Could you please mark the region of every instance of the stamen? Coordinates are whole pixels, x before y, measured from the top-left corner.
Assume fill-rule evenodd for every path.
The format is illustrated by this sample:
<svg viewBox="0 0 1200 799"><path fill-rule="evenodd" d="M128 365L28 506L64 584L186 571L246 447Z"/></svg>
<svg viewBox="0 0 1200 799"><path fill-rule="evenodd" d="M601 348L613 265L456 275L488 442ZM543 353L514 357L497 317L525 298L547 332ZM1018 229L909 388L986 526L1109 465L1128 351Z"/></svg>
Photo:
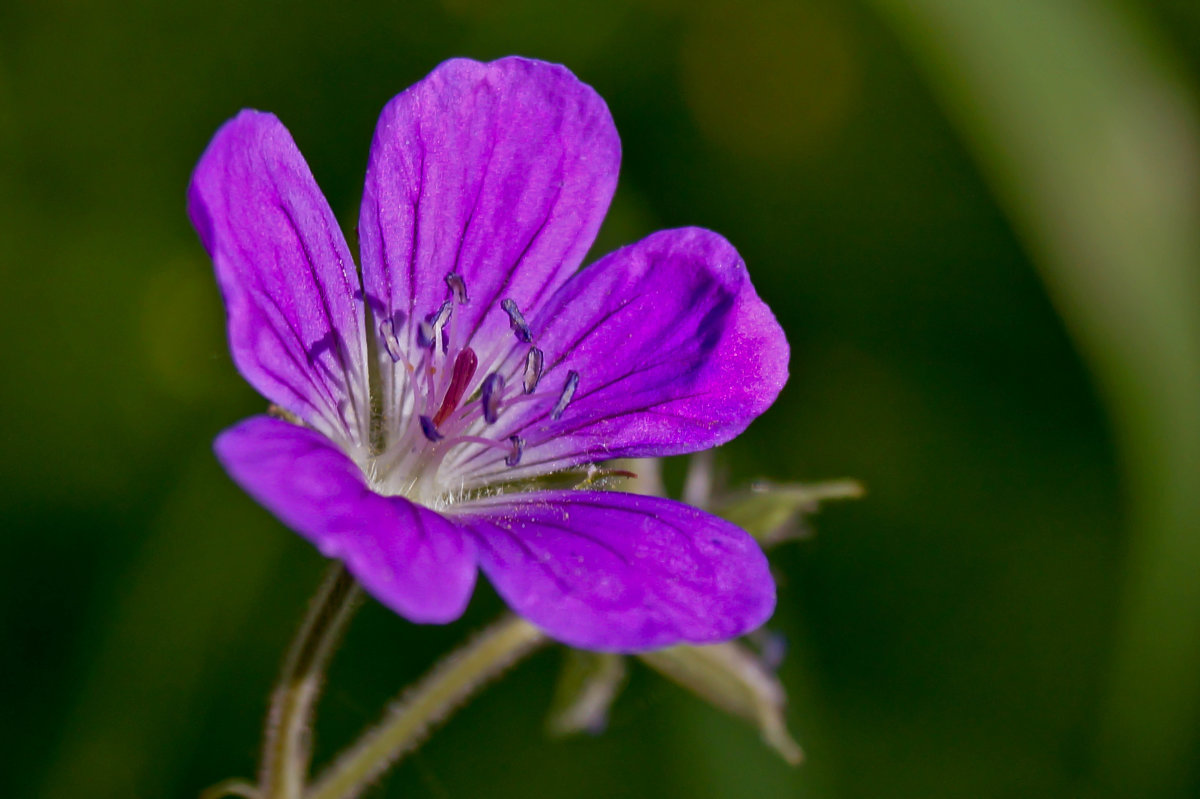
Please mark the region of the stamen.
<svg viewBox="0 0 1200 799"><path fill-rule="evenodd" d="M477 356L471 348L467 347L459 352L454 363L451 381L441 406L432 420L433 426L439 426L457 409L476 370L478 363Z"/></svg>
<svg viewBox="0 0 1200 799"><path fill-rule="evenodd" d="M544 356L540 349L532 347L527 355L525 363L523 381L523 389L525 394L532 394L537 386L542 374L544 362Z"/></svg>
<svg viewBox="0 0 1200 799"><path fill-rule="evenodd" d="M419 421L424 436L431 442L441 441L444 437L438 430L433 420L429 416L421 415Z"/></svg>
<svg viewBox="0 0 1200 799"><path fill-rule="evenodd" d="M431 314L429 318L432 323L436 326L442 326L449 317L452 311L452 303L447 299L439 308L435 314Z"/></svg>
<svg viewBox="0 0 1200 799"><path fill-rule="evenodd" d="M504 377L498 373L491 373L483 380L481 401L484 418L489 425L497 422L501 399L505 383Z"/></svg>
<svg viewBox="0 0 1200 799"><path fill-rule="evenodd" d="M427 349L432 349L434 345L442 335L443 326L451 314L453 306L452 301L446 300L436 312L430 314L418 324L418 344Z"/></svg>
<svg viewBox="0 0 1200 799"><path fill-rule="evenodd" d="M514 300L510 298L506 298L501 301L501 307L509 317L511 327L518 340L524 343L530 343L532 340L532 333Z"/></svg>
<svg viewBox="0 0 1200 799"><path fill-rule="evenodd" d="M505 458L505 464L510 467L514 467L518 465L524 452L525 445L525 441L520 435L512 435L508 438L512 446L512 453Z"/></svg>
<svg viewBox="0 0 1200 799"><path fill-rule="evenodd" d="M404 316L403 312L397 312L392 318L384 319L379 326L379 332L387 353L394 363L402 360L402 356L396 330L403 322Z"/></svg>
<svg viewBox="0 0 1200 799"><path fill-rule="evenodd" d="M460 274L452 272L446 275L445 280L452 293L453 297L458 304L463 305L469 303L469 298L467 294L465 282Z"/></svg>
<svg viewBox="0 0 1200 799"><path fill-rule="evenodd" d="M427 349L432 349L435 341L436 331L432 323L427 320L423 320L418 323L417 336L418 345Z"/></svg>
<svg viewBox="0 0 1200 799"><path fill-rule="evenodd" d="M569 371L561 394L554 407L551 412L551 418L557 421L565 410L573 397L579 382L580 376L576 370Z"/></svg>
<svg viewBox="0 0 1200 799"><path fill-rule="evenodd" d="M475 444L486 447L502 450L511 453L512 449L511 445L494 440L477 436L467 435L462 435L449 439L445 445L448 449L463 444Z"/></svg>

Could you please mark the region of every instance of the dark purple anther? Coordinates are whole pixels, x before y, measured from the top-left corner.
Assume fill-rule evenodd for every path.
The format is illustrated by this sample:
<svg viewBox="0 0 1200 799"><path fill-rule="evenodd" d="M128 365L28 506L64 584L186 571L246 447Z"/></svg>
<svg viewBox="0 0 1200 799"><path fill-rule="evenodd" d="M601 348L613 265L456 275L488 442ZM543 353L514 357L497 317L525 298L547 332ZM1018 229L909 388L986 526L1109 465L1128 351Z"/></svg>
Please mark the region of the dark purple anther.
<svg viewBox="0 0 1200 799"><path fill-rule="evenodd" d="M418 344L424 348L431 349L441 336L441 332L445 323L451 315L453 304L448 300L441 305L437 311L428 315L418 326ZM442 349L446 348L445 342Z"/></svg>
<svg viewBox="0 0 1200 799"><path fill-rule="evenodd" d="M452 272L445 277L445 281L452 293L454 299L459 305L466 305L469 301L465 284L462 276L457 273Z"/></svg>
<svg viewBox="0 0 1200 799"><path fill-rule="evenodd" d="M525 362L523 381L523 390L526 395L533 393L537 386L542 374L544 362L544 357L542 351L535 347L530 349Z"/></svg>
<svg viewBox="0 0 1200 799"><path fill-rule="evenodd" d="M510 467L514 467L518 465L524 452L525 444L525 440L518 435L511 435L509 439L513 451L505 458L505 464Z"/></svg>
<svg viewBox="0 0 1200 799"><path fill-rule="evenodd" d="M432 349L435 341L436 331L433 325L429 321L423 320L419 322L417 330L417 342L420 347L428 349Z"/></svg>
<svg viewBox="0 0 1200 799"><path fill-rule="evenodd" d="M577 371L569 371L561 394L559 398L551 412L551 419L558 420L571 401L574 395L579 382L580 377Z"/></svg>
<svg viewBox="0 0 1200 799"><path fill-rule="evenodd" d="M505 384L505 378L500 373L491 373L484 379L481 389L482 393L481 400L484 418L488 424L494 424L497 420L500 407L501 397Z"/></svg>
<svg viewBox="0 0 1200 799"><path fill-rule="evenodd" d="M509 317L511 327L518 340L524 343L530 343L532 340L532 334L522 314L514 300L510 298L506 298L501 301L501 307Z"/></svg>
<svg viewBox="0 0 1200 799"><path fill-rule="evenodd" d="M437 427L431 418L421 414L419 421L424 436L431 442L436 442L441 440L445 437L438 431Z"/></svg>
<svg viewBox="0 0 1200 799"><path fill-rule="evenodd" d="M383 342L385 350L394 363L399 362L402 358L399 342L396 333L397 324L390 318L382 321L379 326L379 332Z"/></svg>
<svg viewBox="0 0 1200 799"><path fill-rule="evenodd" d="M440 327L448 320L452 312L453 305L451 301L447 299L439 308L435 313L429 315L427 318L435 327Z"/></svg>

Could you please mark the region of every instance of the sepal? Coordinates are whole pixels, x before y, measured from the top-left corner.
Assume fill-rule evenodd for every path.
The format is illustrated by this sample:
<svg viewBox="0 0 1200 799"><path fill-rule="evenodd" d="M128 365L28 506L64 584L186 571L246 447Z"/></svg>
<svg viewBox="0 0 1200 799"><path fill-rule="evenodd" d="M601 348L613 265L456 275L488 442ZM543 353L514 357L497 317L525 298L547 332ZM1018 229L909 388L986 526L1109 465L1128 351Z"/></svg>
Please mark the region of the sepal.
<svg viewBox="0 0 1200 799"><path fill-rule="evenodd" d="M815 513L824 501L854 499L863 497L866 491L858 481L846 479L808 484L773 484L757 481L750 489L719 500L709 511L747 530L764 548L786 541L807 537L809 532L804 518Z"/></svg>
<svg viewBox="0 0 1200 799"><path fill-rule="evenodd" d="M745 645L733 641L719 644L702 646L679 646L641 654L639 658L657 671L721 710L749 721L757 727L764 742L791 765L797 765L803 761L803 752L787 730L784 714L786 697L782 684L758 655Z"/></svg>
<svg viewBox="0 0 1200 799"><path fill-rule="evenodd" d="M600 734L607 725L610 708L627 681L628 671L625 657L611 653L599 653L567 649L552 705L546 721L547 731L554 736L567 736L581 733Z"/></svg>

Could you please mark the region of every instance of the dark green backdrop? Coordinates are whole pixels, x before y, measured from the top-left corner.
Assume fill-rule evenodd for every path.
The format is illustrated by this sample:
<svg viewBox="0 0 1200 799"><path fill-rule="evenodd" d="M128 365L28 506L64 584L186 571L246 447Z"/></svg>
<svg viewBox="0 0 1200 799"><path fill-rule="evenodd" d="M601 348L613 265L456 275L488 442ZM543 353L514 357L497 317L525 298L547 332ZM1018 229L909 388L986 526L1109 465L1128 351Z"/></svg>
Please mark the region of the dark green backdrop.
<svg viewBox="0 0 1200 799"><path fill-rule="evenodd" d="M1200 11L1183 0L1111 5L1103 0L891 0L766 2L636 0L374 3L21 0L0 4L0 541L0 794L21 797L187 797L223 777L252 774L264 701L290 632L323 568L319 555L237 491L209 452L214 433L263 405L231 368L211 269L183 214L188 172L217 126L245 105L273 111L288 125L347 230L353 229L372 124L385 101L449 56L529 55L565 63L607 99L625 144L621 185L596 253L662 228L695 223L721 231L738 247L793 344L792 380L777 405L722 454L737 480L857 477L870 488L865 501L831 507L816 520L817 537L776 552L781 605L772 623L791 643L781 674L793 698L788 717L810 760L792 771L757 743L754 732L640 670L599 739L550 741L541 732L560 652L543 652L467 708L376 791L376 796L779 797L1191 796L1200 788L1197 775L1200 512L1190 490L1200 472L1200 294L1197 290L1200 164L1194 81L1200 71ZM371 604L359 615L334 665L317 730L320 757L350 737L394 691L501 608L483 588L463 621L448 628L417 628Z"/></svg>

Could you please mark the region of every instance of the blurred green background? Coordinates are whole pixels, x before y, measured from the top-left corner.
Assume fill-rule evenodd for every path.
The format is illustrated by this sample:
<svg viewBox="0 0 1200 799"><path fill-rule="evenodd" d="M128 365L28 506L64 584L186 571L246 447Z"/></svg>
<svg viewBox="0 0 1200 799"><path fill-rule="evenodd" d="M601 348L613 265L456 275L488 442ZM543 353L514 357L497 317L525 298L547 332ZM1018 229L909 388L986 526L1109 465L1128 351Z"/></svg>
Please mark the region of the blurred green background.
<svg viewBox="0 0 1200 799"><path fill-rule="evenodd" d="M288 125L347 230L353 229L372 124L383 103L448 57L520 54L563 62L607 98L625 146L621 184L596 254L663 227L698 223L736 243L793 344L792 380L777 405L722 454L737 480L857 477L871 489L866 500L826 510L812 539L775 552L781 603L772 624L791 644L781 675L793 698L787 717L810 760L791 770L757 742L754 732L639 669L602 737L553 742L541 731L561 653L544 651L463 711L372 795L420 797L1179 797L1200 795L1200 152L1196 84L1200 71L1200 6L1189 0L771 0L628 0L371 3L13 0L0 4L0 411L0 527L5 553L0 562L0 795L52 799L190 796L226 776L252 776L266 697L286 644L324 565L314 551L238 492L209 452L214 433L264 405L233 371L210 267L183 214L189 169L219 124L245 105L273 111ZM368 603L335 661L316 730L321 759L373 718L383 701L501 607L482 587L464 621L447 628L415 627Z"/></svg>

